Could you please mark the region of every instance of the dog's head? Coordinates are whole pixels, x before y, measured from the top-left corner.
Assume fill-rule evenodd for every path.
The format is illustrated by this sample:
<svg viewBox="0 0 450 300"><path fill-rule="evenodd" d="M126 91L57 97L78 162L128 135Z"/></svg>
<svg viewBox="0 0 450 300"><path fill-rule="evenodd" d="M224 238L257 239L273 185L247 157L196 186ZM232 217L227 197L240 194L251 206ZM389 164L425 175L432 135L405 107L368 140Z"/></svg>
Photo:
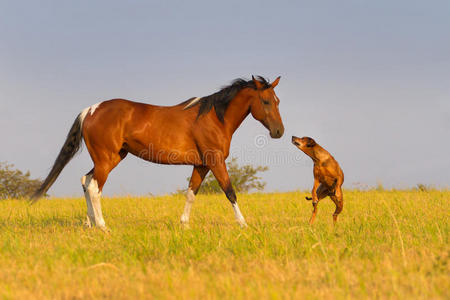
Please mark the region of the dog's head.
<svg viewBox="0 0 450 300"><path fill-rule="evenodd" d="M304 137L300 138L295 136L292 136L292 143L298 148L303 151L308 150L308 148L311 148L315 146L316 144L315 140L309 137Z"/></svg>

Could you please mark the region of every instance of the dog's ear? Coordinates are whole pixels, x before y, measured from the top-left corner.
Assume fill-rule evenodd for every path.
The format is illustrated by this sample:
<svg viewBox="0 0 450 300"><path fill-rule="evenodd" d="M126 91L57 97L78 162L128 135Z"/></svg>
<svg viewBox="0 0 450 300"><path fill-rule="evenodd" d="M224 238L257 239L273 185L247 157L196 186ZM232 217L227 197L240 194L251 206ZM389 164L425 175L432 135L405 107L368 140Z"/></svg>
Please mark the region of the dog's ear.
<svg viewBox="0 0 450 300"><path fill-rule="evenodd" d="M315 140L311 138L308 138L307 145L306 143L307 147L314 147L316 144Z"/></svg>

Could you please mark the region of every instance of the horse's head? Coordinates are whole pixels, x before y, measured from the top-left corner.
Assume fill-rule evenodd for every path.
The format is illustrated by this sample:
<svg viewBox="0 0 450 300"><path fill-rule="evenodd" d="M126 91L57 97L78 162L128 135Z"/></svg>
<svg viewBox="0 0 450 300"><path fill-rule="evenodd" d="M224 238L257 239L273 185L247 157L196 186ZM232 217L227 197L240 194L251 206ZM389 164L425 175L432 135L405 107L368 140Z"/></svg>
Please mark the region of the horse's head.
<svg viewBox="0 0 450 300"><path fill-rule="evenodd" d="M252 75L252 79L256 87L254 94L251 100L251 113L254 118L262 123L269 131L272 138L279 138L283 135L284 131L284 126L280 114L279 110L279 106L280 100L276 95L274 89L277 85L279 83L280 77L279 77L272 83L268 86L256 79Z"/></svg>

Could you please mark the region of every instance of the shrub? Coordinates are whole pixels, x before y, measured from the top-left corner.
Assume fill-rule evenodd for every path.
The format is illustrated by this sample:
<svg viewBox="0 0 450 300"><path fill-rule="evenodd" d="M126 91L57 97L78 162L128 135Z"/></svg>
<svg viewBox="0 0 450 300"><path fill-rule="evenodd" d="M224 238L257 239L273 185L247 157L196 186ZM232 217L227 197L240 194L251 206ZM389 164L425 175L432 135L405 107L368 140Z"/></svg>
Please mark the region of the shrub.
<svg viewBox="0 0 450 300"><path fill-rule="evenodd" d="M420 184L417 184L415 189L422 192L427 192L431 190L432 189L431 186L424 184L418 183Z"/></svg>
<svg viewBox="0 0 450 300"><path fill-rule="evenodd" d="M0 199L15 198L21 198L30 196L42 183L42 181L38 179L30 179L30 172L23 173L21 170L13 169L15 165L0 162Z"/></svg>

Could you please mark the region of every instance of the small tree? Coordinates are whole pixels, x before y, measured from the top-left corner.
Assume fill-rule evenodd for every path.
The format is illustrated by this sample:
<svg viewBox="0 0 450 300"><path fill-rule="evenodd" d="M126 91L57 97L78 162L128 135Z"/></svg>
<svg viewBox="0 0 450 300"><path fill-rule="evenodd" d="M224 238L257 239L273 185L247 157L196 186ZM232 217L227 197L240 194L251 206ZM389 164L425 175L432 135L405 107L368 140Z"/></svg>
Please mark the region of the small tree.
<svg viewBox="0 0 450 300"><path fill-rule="evenodd" d="M416 185L415 189L422 192L427 192L431 190L432 188L431 186L424 184L419 183L419 184Z"/></svg>
<svg viewBox="0 0 450 300"><path fill-rule="evenodd" d="M268 170L268 166L259 166L245 165L240 167L237 162L237 158L232 158L227 164L228 173L232 184L236 192L248 192L252 190L263 190L266 184L265 182L261 181L261 177L256 176L258 172L264 172ZM211 194L220 193L223 192L211 171L204 180L198 193L207 194ZM190 179L188 177L188 182Z"/></svg>
<svg viewBox="0 0 450 300"><path fill-rule="evenodd" d="M29 197L42 183L42 181L38 179L31 179L29 171L25 173L17 169L13 169L14 165L0 162L0 199Z"/></svg>

